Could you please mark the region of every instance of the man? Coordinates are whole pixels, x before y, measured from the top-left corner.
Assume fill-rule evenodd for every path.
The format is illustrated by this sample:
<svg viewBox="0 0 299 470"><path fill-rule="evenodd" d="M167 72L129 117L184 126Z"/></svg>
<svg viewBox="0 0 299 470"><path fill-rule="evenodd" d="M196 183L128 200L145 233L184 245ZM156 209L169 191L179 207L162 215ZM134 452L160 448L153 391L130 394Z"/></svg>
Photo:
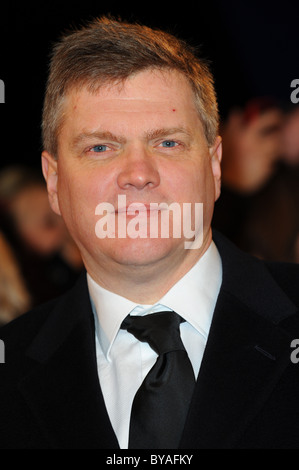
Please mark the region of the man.
<svg viewBox="0 0 299 470"><path fill-rule="evenodd" d="M210 71L186 44L163 32L103 18L63 38L54 48L43 113L44 148L42 162L51 205L55 212L62 215L81 252L87 272L69 293L25 315L2 330L0 336L5 345L5 363L1 367L0 411L1 447L6 448L191 448L261 448L296 447L299 443L297 366L291 359L291 342L299 337L297 284L299 275L297 265L269 266L240 252L219 234L212 234L211 225L214 203L220 193L221 138L217 136L218 124L217 105ZM153 329L150 322L163 318L176 318L176 347L167 345L161 353L145 339L138 339L130 322L146 320L148 329ZM144 385L161 358L164 365L143 395ZM164 212L169 216L168 236L162 233ZM168 326L160 330L160 339L170 343ZM136 403L143 420L136 416ZM158 234L150 225L157 222ZM175 362L184 366L170 369ZM202 215L202 223L198 225L198 214Z"/></svg>

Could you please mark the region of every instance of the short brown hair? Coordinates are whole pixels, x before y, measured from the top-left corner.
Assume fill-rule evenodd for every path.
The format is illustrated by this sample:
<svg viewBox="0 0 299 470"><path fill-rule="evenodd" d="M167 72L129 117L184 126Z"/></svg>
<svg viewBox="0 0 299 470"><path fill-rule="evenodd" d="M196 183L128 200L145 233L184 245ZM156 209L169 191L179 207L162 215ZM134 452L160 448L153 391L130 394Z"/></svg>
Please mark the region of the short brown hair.
<svg viewBox="0 0 299 470"><path fill-rule="evenodd" d="M197 58L193 48L182 40L168 33L141 25L128 23L108 17L102 17L94 20L80 29L67 33L54 45L52 53L44 103L42 128L44 149L50 152L53 156L57 157L57 139L63 123L63 107L64 99L71 88L85 86L92 92L97 91L99 87L109 83L125 81L130 76L146 69L166 69L179 71L188 79L194 92L196 105L204 130L208 145L212 145L217 135L219 122L217 101L213 83L213 78L206 61Z"/></svg>

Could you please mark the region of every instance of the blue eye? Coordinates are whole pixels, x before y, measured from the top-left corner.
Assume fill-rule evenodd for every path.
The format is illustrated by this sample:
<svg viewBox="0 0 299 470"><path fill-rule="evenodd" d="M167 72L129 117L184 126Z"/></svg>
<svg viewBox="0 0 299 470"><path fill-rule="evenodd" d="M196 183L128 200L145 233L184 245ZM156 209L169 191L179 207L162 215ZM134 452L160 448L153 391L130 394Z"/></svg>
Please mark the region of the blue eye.
<svg viewBox="0 0 299 470"><path fill-rule="evenodd" d="M162 146L166 148L171 148L176 146L178 144L174 141L170 140L167 140L162 142Z"/></svg>
<svg viewBox="0 0 299 470"><path fill-rule="evenodd" d="M107 151L107 148L109 148L105 145L97 145L95 146L90 150L97 153L99 153Z"/></svg>

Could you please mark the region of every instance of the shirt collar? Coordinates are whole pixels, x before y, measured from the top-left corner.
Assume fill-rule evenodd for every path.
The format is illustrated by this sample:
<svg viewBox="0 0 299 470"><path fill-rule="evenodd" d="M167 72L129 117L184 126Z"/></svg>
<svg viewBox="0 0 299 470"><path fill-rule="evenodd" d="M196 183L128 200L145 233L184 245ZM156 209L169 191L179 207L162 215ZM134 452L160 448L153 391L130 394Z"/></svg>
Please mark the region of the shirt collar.
<svg viewBox="0 0 299 470"><path fill-rule="evenodd" d="M153 306L147 305L139 305L127 299L109 291L100 286L87 273L87 281L93 310L95 319L96 333L103 352L109 361L109 353L122 322L128 314L141 315L163 310L173 310L177 313L189 323L206 339L208 335L216 302L219 292L222 280L222 266L221 259L215 244L212 242L208 249L195 265Z"/></svg>

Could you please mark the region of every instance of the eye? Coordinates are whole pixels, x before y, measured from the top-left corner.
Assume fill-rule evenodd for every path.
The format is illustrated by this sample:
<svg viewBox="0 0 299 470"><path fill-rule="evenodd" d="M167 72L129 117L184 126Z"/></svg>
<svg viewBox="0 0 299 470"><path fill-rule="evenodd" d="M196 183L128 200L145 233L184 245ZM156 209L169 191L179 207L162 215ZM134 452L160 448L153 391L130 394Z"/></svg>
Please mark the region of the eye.
<svg viewBox="0 0 299 470"><path fill-rule="evenodd" d="M93 147L89 150L96 153L100 153L104 152L108 150L108 146L106 145L97 145Z"/></svg>
<svg viewBox="0 0 299 470"><path fill-rule="evenodd" d="M172 140L167 140L163 141L160 145L165 148L172 148L178 145L178 143Z"/></svg>

